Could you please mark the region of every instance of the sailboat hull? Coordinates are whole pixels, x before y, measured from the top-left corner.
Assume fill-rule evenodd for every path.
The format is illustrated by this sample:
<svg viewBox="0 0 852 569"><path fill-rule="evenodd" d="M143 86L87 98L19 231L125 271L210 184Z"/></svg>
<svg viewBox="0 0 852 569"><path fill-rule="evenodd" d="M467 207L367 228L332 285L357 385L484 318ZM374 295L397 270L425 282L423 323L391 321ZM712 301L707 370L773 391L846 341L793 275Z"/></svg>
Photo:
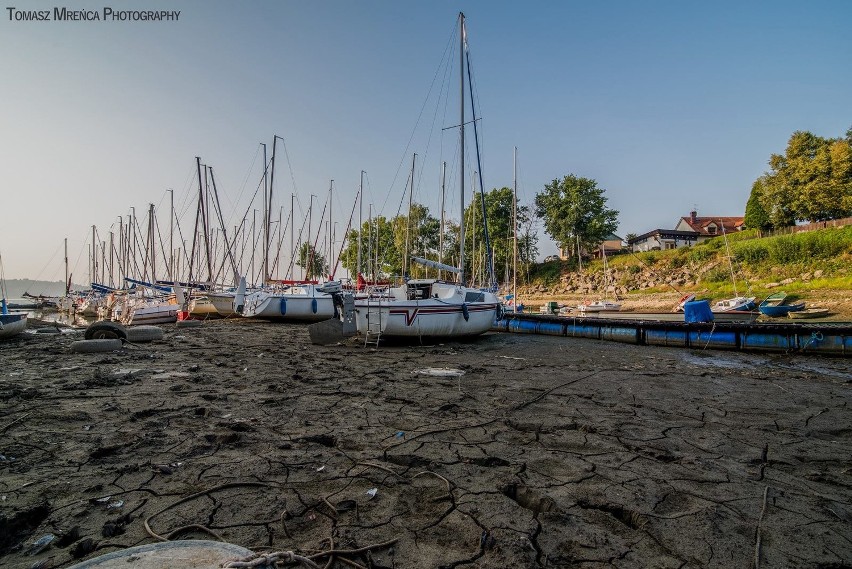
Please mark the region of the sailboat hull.
<svg viewBox="0 0 852 569"><path fill-rule="evenodd" d="M301 294L286 294L254 293L246 296L243 315L245 317L284 322L317 322L330 319L334 316L334 308L332 295L326 294L307 295Z"/></svg>
<svg viewBox="0 0 852 569"><path fill-rule="evenodd" d="M18 335L25 331L27 323L27 313L16 313L14 314L6 314L0 315L0 339L10 338Z"/></svg>
<svg viewBox="0 0 852 569"><path fill-rule="evenodd" d="M359 332L364 333L369 329L369 319L380 318L381 335L389 337L459 337L480 335L491 328L496 316L498 303L472 303L464 307L459 304L450 304L433 300L424 300L407 303L374 301L370 306L365 302L355 302L356 324Z"/></svg>
<svg viewBox="0 0 852 569"><path fill-rule="evenodd" d="M233 304L234 304L234 293L207 293L207 297L214 307L218 315L224 317L228 317L236 315Z"/></svg>

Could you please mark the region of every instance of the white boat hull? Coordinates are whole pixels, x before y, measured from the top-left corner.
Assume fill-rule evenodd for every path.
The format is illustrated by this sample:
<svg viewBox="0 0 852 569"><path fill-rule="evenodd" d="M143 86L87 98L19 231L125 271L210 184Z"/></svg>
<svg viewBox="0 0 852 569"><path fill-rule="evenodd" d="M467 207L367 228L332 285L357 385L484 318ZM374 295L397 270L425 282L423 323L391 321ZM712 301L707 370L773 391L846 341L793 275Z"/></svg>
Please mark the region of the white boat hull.
<svg viewBox="0 0 852 569"><path fill-rule="evenodd" d="M163 324L176 322L178 313L180 307L174 303L169 305L149 306L139 307L132 310L129 319L124 323L129 326L138 325Z"/></svg>
<svg viewBox="0 0 852 569"><path fill-rule="evenodd" d="M0 316L0 339L10 338L19 335L25 331L27 323L27 316L24 312L19 314L9 314Z"/></svg>
<svg viewBox="0 0 852 569"><path fill-rule="evenodd" d="M712 312L719 313L733 311L751 310L754 306L755 297L736 297L734 298L719 301L713 305Z"/></svg>
<svg viewBox="0 0 852 569"><path fill-rule="evenodd" d="M190 301L189 310L190 315L197 318L218 318L220 315L216 307L208 297L202 297L198 298L195 298Z"/></svg>
<svg viewBox="0 0 852 569"><path fill-rule="evenodd" d="M285 322L317 322L327 320L334 316L333 296L323 293L317 293L313 295L257 292L246 296L242 314L244 317Z"/></svg>
<svg viewBox="0 0 852 569"><path fill-rule="evenodd" d="M611 312L619 311L621 308L621 304L617 303L601 301L597 301L589 304L582 304L577 307L581 313L588 313Z"/></svg>
<svg viewBox="0 0 852 569"><path fill-rule="evenodd" d="M494 294L450 283L426 279L410 281L402 286L391 288L387 296L362 298L355 301L356 325L359 332L369 337L376 335L405 338L424 337L456 337L475 336L490 330L496 318L500 304L499 300Z"/></svg>
<svg viewBox="0 0 852 569"><path fill-rule="evenodd" d="M207 297L214 307L219 316L228 317L236 315L233 304L234 302L234 293L221 293L208 293Z"/></svg>
<svg viewBox="0 0 852 569"><path fill-rule="evenodd" d="M459 303L450 303L428 299L408 302L390 301L373 301L370 305L365 301L355 301L356 325L359 332L365 335L370 328L370 318L378 318L382 336L393 337L462 337L479 335L491 329L495 320L498 306L498 302L468 303L466 307L468 318L464 316L465 308Z"/></svg>

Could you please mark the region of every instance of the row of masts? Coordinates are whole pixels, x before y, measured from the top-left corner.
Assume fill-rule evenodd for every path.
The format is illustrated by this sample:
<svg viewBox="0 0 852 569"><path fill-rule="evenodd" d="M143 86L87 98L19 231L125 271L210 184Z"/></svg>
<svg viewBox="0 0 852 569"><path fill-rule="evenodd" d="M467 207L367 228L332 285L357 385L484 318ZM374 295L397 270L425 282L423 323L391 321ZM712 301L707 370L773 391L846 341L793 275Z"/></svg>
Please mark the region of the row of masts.
<svg viewBox="0 0 852 569"><path fill-rule="evenodd" d="M232 284L238 282L241 275L247 275L250 283L260 284L281 279L294 280L299 250L303 243L311 244L309 251L318 253L328 260L330 267L336 267L342 253L344 239L338 240L337 222L332 222L334 179L329 182L328 197L323 207L318 230L314 233L313 216L315 194L311 195L307 215L299 228L294 227L295 193L290 195L290 211L285 220L283 206L278 209L277 220L273 219L272 192L274 173L274 159L267 162L264 155L263 194L263 210L252 209L252 216L245 215L238 225L226 228L213 168L204 164L196 157L197 183L197 207L191 238L185 237L175 214L174 190L169 189L168 239L166 243L154 204L149 204L145 216L139 217L132 206L128 215L118 217L118 227L108 232L108 237L102 239L96 226L92 225L89 249L89 281L114 288L120 287L125 276L153 283L162 280L169 281ZM358 227L367 231L358 231L358 267L373 280L381 278L379 241L380 217L374 215L372 204L368 205L367 225L364 224L363 186L365 173L362 169L356 200L359 211ZM444 238L446 223L446 161L441 168L441 201L438 264L445 264ZM412 251L409 235L414 188L415 153L409 180L409 214L405 249L404 274L408 273ZM517 290L516 270L518 257L517 230L510 235L513 240L512 289ZM517 173L514 167L512 226L517 228ZM486 256L479 243L481 254L479 264L474 256L473 275L486 273ZM290 262L285 266L282 260L287 232L290 238ZM318 277L308 272L311 260L302 268L301 279ZM65 243L66 283L69 284L67 238ZM463 267L462 259L454 255L449 261ZM437 278L448 276L438 268ZM512 160L516 164L516 148Z"/></svg>
<svg viewBox="0 0 852 569"><path fill-rule="evenodd" d="M327 258L332 276L340 258L335 259L336 225L332 220L334 180L330 180L328 196L314 238L313 213L315 196L311 194L308 212L296 238L295 215L295 194L291 194L290 214L284 223L283 208L279 209L277 227L273 229L273 205L277 147L282 138L274 134L271 159L267 159L267 145L263 144L262 208L260 224L254 209L249 228L249 208L231 232L226 224L219 198L213 168L202 164L200 157L196 157L197 205L191 239L184 238L179 224L175 224L174 192L170 189L169 245L166 253L153 204L149 204L146 229L143 233L134 208L128 218L119 217L118 237L110 230L108 240L99 240L96 227L92 226L90 281L119 287L118 278L133 274L145 281L156 282L165 276L167 280L206 284L225 283L236 285L242 275L248 274L251 284L266 284L283 273L286 280L294 280L296 264L302 267L302 279L321 276L314 273L314 256L320 254ZM471 85L470 56L467 48L464 15L460 12L460 92L459 155L460 210L459 233L458 282L466 285L468 278L465 262L465 70ZM481 165L478 152L479 140L476 111L471 87L472 124L477 145L477 172L481 199L482 221L485 225L482 253L482 272L489 287L496 287L493 254L489 239ZM380 276L378 243L369 251L366 266L362 259L363 207L363 186L365 173L362 169L357 197L359 213L358 221L357 272L367 267L375 280ZM410 230L417 154L413 154L412 160L402 273L406 277L410 272ZM441 178L441 221L438 266L444 264L445 204L446 163L443 162ZM517 231L517 173L515 167L512 213L513 237L513 275L517 275L518 252ZM282 238L290 230L290 262L285 271L281 262ZM371 239L373 213L370 205L368 225ZM296 261L304 249L309 258ZM246 250L251 253L247 267L244 261ZM517 278L513 276L512 292L516 292ZM177 229L179 246L175 247L175 231ZM344 237L351 227L351 218Z"/></svg>
<svg viewBox="0 0 852 569"><path fill-rule="evenodd" d="M226 225L213 168L202 163L200 157L196 157L197 206L191 235L185 236L176 216L173 190L169 189L169 216L167 241L163 236L155 205L149 204L146 215L140 218L132 206L128 215L118 217L117 228L114 223L106 236L100 236L97 226L92 225L89 246L89 281L114 288L121 286L123 278L130 276L143 281L154 283L161 280L201 283L237 283L241 275L248 274L250 282L265 283L275 278L296 279L298 247L310 242L310 253L323 255L332 265L336 263L337 224L331 221L334 185L332 179L316 235L313 226L314 195L312 195L305 221L297 231L292 222L295 216L295 194L291 194L290 211L285 221L283 206L278 209L277 221L273 219L274 156L276 143L280 137L276 136L273 145L273 159L267 162L264 144L263 207L258 220L258 210L249 207L239 224L230 228ZM290 229L290 261L286 266L282 261L285 236ZM66 285L70 286L71 275L68 270L67 238L65 244ZM301 279L319 277L310 273L309 263L302 267Z"/></svg>

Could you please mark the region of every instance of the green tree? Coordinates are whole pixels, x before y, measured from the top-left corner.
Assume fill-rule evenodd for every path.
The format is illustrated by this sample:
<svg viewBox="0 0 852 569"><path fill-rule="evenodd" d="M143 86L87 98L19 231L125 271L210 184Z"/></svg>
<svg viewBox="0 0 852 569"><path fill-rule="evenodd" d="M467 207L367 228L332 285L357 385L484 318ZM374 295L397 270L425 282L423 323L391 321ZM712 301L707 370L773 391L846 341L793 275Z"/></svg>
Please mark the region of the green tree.
<svg viewBox="0 0 852 569"><path fill-rule="evenodd" d="M328 265L326 260L310 243L302 243L299 249L298 255L298 259L296 264L305 270L305 275L306 279L316 278L327 274L328 270Z"/></svg>
<svg viewBox="0 0 852 569"><path fill-rule="evenodd" d="M761 203L761 198L763 190L763 183L762 179L758 179L753 184L750 196L746 205L744 221L746 226L751 229L755 229L766 230L772 227L772 223L768 214Z"/></svg>
<svg viewBox="0 0 852 569"><path fill-rule="evenodd" d="M597 187L597 181L569 174L561 180L554 179L551 183L546 185L543 192L537 194L535 199L536 215L543 219L545 230L561 249L575 250L578 240L581 247L587 250L595 248L610 234L617 229L618 211L610 209L606 206L607 199L604 195L605 190Z"/></svg>
<svg viewBox="0 0 852 569"><path fill-rule="evenodd" d="M420 256L435 260L438 258L438 247L440 222L429 214L428 208L420 204L413 204L410 216L397 216L389 220L383 216L378 216L369 222L365 222L360 231L362 238L362 262L360 270L356 271L359 230L352 229L347 236L347 243L341 258L341 263L353 276L359 272L372 280L402 275L407 241L409 252L409 275L416 278L427 275L426 268L411 262L411 256Z"/></svg>
<svg viewBox="0 0 852 569"><path fill-rule="evenodd" d="M784 155L772 154L769 163L771 171L761 178L762 188L761 204L768 214L773 226L793 225L796 220L823 221L852 215L852 143L849 130L846 138L828 139L816 136L809 132L797 131L790 138Z"/></svg>
<svg viewBox="0 0 852 569"><path fill-rule="evenodd" d="M485 194L485 206L495 274L498 280L512 271L514 260L514 233L512 225L513 204L514 198L513 192L508 186L499 189L495 188ZM477 196L468 206L465 213L466 229L466 266L474 268L476 273L486 277L484 273L486 269L484 240L485 236L484 225L482 221L482 208L481 197ZM520 265L529 264L537 253L537 238L533 232L524 230L532 216L529 206L519 204L517 213L518 219L518 261Z"/></svg>

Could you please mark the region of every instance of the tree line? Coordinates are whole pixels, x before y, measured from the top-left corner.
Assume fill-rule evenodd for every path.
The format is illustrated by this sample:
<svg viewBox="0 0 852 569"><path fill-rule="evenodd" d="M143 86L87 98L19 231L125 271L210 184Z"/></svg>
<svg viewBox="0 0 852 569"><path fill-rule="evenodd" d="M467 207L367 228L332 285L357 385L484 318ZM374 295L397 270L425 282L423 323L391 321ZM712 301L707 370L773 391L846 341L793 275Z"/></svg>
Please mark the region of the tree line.
<svg viewBox="0 0 852 569"><path fill-rule="evenodd" d="M816 222L852 216L852 131L851 127L844 138L823 138L809 132L797 131L790 137L784 155L772 154L769 160L770 170L754 181L745 210L745 223L748 228L769 229L793 225L798 221ZM434 276L435 270L410 262L413 255L455 266L459 265L459 223L447 221L442 233L440 221L422 204L413 204L410 214L391 217L379 216L349 232L340 263L351 273L367 275L375 279L401 275L417 278ZM541 219L545 232L563 250L590 252L617 230L619 212L608 207L605 191L592 179L569 174L548 184L535 196L534 207L518 205L518 271L526 271L538 255L536 224ZM507 279L514 265L512 216L513 194L511 189L504 187L485 193L485 211L490 237L491 259L498 280ZM473 281L487 283L488 254L485 239L482 203L477 198L465 209L465 262ZM329 269L324 258L304 244L297 263L314 275L322 274ZM361 266L357 267L359 233L362 242Z"/></svg>
<svg viewBox="0 0 852 569"><path fill-rule="evenodd" d="M371 280L403 275L412 278L435 277L438 270L414 263L411 258L416 256L453 266L459 266L460 224L453 220L445 220L442 233L440 218L432 214L425 205L413 203L409 214L391 217L378 216L349 231L340 262L352 275L361 274ZM485 215L487 219L492 262L497 279L503 281L514 269L513 193L510 188L504 187L485 193ZM465 265L472 282L488 283L488 258L481 200L479 196L465 208ZM529 206L518 204L517 210L518 274L524 273L535 260L538 253L535 219ZM358 251L359 235L361 244L361 263L358 267Z"/></svg>
<svg viewBox="0 0 852 569"><path fill-rule="evenodd" d="M784 155L772 154L769 161L770 171L765 173L754 182L745 210L745 223L747 227L763 230L790 226L799 221L817 222L852 216L852 127L843 138L824 138L805 131L797 131L790 137Z"/></svg>

